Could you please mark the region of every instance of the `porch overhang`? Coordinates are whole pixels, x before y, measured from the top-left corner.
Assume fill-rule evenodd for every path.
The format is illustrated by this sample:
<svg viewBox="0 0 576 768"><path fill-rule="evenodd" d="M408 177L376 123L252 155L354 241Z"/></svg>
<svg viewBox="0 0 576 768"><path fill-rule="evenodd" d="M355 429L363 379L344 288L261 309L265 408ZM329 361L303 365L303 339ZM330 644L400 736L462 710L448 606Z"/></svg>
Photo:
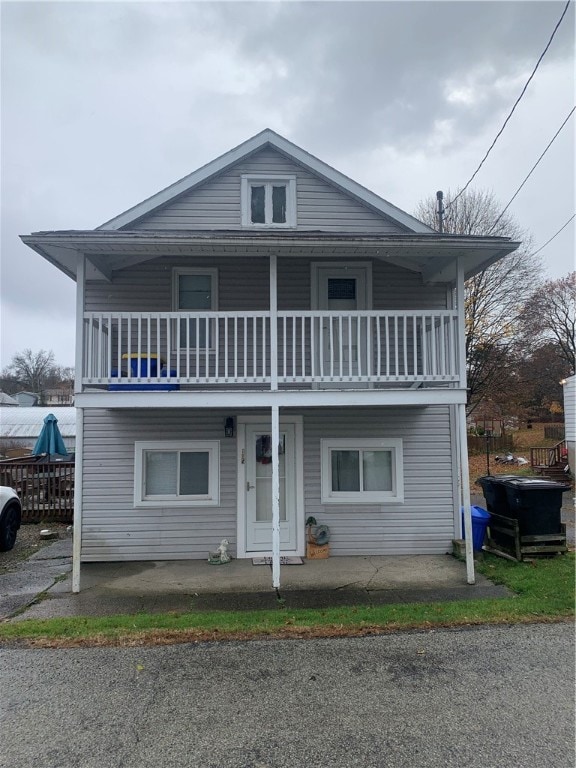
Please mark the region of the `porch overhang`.
<svg viewBox="0 0 576 768"><path fill-rule="evenodd" d="M75 404L77 408L122 409L157 408L162 409L204 408L227 408L239 410L278 406L283 408L328 407L411 406L467 404L467 390L453 388L439 389L423 388L401 390L334 390L222 391L206 391L144 392L140 391L120 392L84 392L75 394Z"/></svg>
<svg viewBox="0 0 576 768"><path fill-rule="evenodd" d="M437 233L394 235L367 235L359 233L330 233L315 231L256 232L252 231L118 231L90 230L42 232L21 236L22 241L71 278L76 279L79 257L83 255L87 260L86 280L111 280L116 272L156 258L175 256L209 256L217 254L240 258L278 256L326 258L374 258L421 274L425 283L455 283L457 275L457 261L461 261L466 279L518 248L519 243L506 238L450 235Z"/></svg>

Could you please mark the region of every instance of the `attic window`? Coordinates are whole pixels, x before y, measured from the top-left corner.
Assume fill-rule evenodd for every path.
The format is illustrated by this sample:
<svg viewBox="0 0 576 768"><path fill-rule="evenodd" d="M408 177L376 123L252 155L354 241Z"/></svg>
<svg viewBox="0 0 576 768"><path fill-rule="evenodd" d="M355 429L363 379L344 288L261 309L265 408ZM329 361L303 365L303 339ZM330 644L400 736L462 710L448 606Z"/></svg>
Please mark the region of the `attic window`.
<svg viewBox="0 0 576 768"><path fill-rule="evenodd" d="M241 176L242 210L242 225L260 227L293 227L296 223L296 213L295 176L274 176L256 174Z"/></svg>

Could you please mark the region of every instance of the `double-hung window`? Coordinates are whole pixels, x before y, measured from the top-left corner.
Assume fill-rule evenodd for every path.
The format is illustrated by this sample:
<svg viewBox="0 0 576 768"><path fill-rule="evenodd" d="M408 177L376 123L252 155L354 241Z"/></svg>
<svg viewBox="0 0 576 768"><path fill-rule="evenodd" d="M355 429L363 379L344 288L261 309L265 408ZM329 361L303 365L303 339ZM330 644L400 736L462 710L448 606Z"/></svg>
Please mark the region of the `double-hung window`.
<svg viewBox="0 0 576 768"><path fill-rule="evenodd" d="M321 441L322 465L322 503L382 503L403 501L403 474L402 439L353 439L326 439Z"/></svg>
<svg viewBox="0 0 576 768"><path fill-rule="evenodd" d="M173 311L199 313L217 310L217 269L206 268L190 269L174 269L173 274ZM213 347L214 335L211 328L214 321L207 317L191 318L182 318L175 327L174 332L178 338L174 343L174 347L193 349L205 349Z"/></svg>
<svg viewBox="0 0 576 768"><path fill-rule="evenodd" d="M219 504L219 441L172 441L170 442L135 442L135 482L134 503L136 507L157 506L214 506Z"/></svg>
<svg viewBox="0 0 576 768"><path fill-rule="evenodd" d="M262 174L246 174L241 176L242 226L265 227L292 227L296 225L296 176L273 176Z"/></svg>

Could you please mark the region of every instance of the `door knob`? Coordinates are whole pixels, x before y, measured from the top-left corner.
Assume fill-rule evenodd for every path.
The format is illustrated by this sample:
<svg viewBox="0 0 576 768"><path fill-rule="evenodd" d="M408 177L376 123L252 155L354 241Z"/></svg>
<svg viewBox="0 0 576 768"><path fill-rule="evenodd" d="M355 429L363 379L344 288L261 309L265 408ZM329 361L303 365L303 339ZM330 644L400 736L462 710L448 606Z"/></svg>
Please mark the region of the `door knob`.
<svg viewBox="0 0 576 768"><path fill-rule="evenodd" d="M249 481L247 481L246 486L246 490L249 491L255 488L255 485L251 485Z"/></svg>

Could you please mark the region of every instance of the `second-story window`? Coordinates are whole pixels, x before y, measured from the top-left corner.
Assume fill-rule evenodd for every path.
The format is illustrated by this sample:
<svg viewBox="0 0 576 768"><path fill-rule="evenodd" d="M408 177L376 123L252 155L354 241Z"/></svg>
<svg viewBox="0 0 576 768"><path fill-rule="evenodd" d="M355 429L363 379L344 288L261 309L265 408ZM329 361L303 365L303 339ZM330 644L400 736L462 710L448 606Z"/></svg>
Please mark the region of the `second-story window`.
<svg viewBox="0 0 576 768"><path fill-rule="evenodd" d="M272 177L258 174L256 175L242 175L242 226L283 227L290 227L296 224L295 176Z"/></svg>

